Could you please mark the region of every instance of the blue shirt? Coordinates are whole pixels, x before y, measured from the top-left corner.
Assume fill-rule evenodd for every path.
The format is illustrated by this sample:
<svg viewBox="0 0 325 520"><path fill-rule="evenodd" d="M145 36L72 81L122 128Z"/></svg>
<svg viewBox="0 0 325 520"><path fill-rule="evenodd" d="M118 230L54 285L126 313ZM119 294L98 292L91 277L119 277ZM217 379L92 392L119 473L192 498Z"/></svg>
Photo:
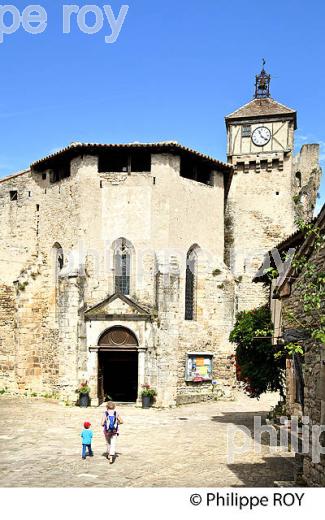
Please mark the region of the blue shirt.
<svg viewBox="0 0 325 520"><path fill-rule="evenodd" d="M93 434L92 430L88 429L83 429L83 431L81 433L82 440L82 444L85 444L90 445L92 441Z"/></svg>

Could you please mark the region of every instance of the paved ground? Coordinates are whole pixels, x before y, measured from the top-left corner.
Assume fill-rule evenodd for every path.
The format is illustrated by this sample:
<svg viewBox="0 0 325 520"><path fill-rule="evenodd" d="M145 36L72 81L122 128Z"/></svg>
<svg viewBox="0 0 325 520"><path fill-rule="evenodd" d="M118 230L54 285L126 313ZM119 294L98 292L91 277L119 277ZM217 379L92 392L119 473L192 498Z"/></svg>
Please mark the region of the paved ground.
<svg viewBox="0 0 325 520"><path fill-rule="evenodd" d="M104 407L85 409L62 406L55 402L37 399L11 399L7 397L0 397L0 486L5 487L206 487L241 486L273 486L275 480L293 480L293 454L269 453L269 448L262 442L262 454L247 453L237 456L233 463L227 463L227 425L246 425L251 429L254 415L265 414L277 400L277 396L270 394L259 401L250 399L241 394L236 402L219 402L188 405L169 410L144 410L126 405L118 407L125 421L118 442L118 457L113 465L109 465L105 457L105 442L100 425L100 419ZM80 432L82 424L85 420L90 420L94 433L94 457L81 460Z"/></svg>

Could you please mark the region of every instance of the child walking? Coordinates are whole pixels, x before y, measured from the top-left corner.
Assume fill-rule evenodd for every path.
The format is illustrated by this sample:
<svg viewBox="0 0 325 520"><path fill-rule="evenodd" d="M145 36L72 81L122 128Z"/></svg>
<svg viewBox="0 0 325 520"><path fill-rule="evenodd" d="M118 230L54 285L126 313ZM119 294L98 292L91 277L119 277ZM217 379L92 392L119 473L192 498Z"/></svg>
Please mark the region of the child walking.
<svg viewBox="0 0 325 520"><path fill-rule="evenodd" d="M91 423L87 422L84 423L84 428L81 433L82 443L82 459L86 460L86 449L88 449L88 455L92 457L93 455L92 447L91 446L92 442L93 434L92 430L90 430Z"/></svg>
<svg viewBox="0 0 325 520"><path fill-rule="evenodd" d="M116 409L115 402L109 401L106 406L107 410L104 412L101 423L104 428L104 433L105 439L107 446L107 457L110 464L114 463L116 456L116 448L117 438L119 434L118 431L119 424L123 424L123 421Z"/></svg>

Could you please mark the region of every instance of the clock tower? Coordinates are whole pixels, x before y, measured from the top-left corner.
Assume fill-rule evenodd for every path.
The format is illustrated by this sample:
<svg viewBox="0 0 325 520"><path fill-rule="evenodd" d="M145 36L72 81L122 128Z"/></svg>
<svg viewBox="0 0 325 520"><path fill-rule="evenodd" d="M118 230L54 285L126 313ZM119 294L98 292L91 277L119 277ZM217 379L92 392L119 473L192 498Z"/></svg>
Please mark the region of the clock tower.
<svg viewBox="0 0 325 520"><path fill-rule="evenodd" d="M227 159L235 168L226 208L225 229L226 261L234 275L237 282L238 310L251 309L265 302L266 297L262 284L253 284L252 280L263 260L265 254L295 230L295 222L293 164L294 132L297 127L297 116L296 111L280 103L272 98L270 92L271 77L264 69L264 59L262 70L256 77L254 99L225 117L227 132Z"/></svg>
<svg viewBox="0 0 325 520"><path fill-rule="evenodd" d="M235 169L247 172L251 169L258 171L265 167L269 172L274 168L282 171L285 162L292 157L294 142L294 131L297 127L297 116L295 111L271 98L270 93L270 85L271 77L264 69L264 60L263 68L260 74L256 76L254 99L226 117L228 141L227 150L228 160L234 165Z"/></svg>

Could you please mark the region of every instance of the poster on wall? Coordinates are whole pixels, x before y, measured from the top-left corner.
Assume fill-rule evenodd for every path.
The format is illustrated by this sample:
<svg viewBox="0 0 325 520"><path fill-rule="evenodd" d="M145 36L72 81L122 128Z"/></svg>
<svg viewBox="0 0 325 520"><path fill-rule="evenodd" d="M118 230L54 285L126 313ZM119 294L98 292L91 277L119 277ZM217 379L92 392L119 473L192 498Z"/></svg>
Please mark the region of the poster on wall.
<svg viewBox="0 0 325 520"><path fill-rule="evenodd" d="M212 355L198 354L189 354L187 359L186 372L186 380L188 381L197 382L208 381L212 380Z"/></svg>

